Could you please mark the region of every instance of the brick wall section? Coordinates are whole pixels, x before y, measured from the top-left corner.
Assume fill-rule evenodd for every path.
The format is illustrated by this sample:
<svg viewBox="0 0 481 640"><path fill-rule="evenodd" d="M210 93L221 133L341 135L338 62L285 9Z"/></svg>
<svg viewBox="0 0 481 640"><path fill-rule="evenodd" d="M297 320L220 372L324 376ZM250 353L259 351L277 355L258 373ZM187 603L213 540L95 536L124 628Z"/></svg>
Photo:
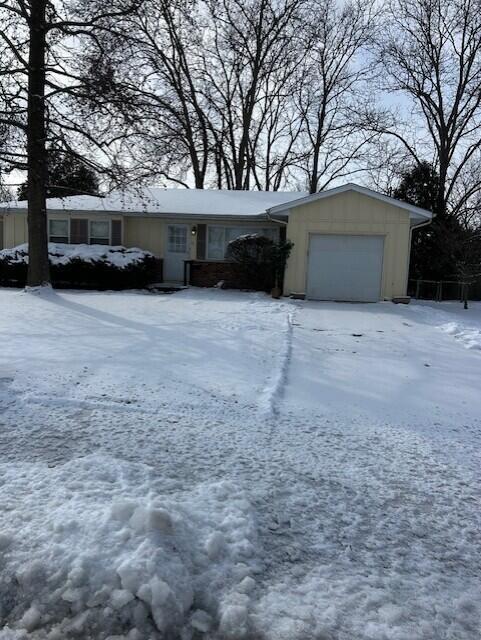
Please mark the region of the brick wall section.
<svg viewBox="0 0 481 640"><path fill-rule="evenodd" d="M239 288L235 273L235 264L226 262L192 261L190 265L190 279L189 284L200 287L212 287L221 281L225 281L225 288Z"/></svg>

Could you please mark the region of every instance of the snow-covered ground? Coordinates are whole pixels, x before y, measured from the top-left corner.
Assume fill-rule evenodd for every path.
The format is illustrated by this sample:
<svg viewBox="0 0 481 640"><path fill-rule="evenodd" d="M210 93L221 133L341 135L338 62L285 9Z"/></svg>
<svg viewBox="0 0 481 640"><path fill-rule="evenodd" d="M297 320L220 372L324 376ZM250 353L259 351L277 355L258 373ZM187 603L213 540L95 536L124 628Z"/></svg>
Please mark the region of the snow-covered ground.
<svg viewBox="0 0 481 640"><path fill-rule="evenodd" d="M0 289L0 592L1 640L82 638L143 640L243 638L273 640L477 640L481 635L481 303L464 311L459 303L395 305L388 303L363 305L278 301L259 294L194 289L173 295L69 292L36 294Z"/></svg>

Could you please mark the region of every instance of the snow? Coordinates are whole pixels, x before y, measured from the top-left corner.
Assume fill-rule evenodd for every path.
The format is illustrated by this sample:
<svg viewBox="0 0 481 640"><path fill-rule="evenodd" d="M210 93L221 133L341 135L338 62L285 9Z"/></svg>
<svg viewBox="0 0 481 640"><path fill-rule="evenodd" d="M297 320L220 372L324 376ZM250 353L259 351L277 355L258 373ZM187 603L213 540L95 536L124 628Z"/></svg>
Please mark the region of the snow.
<svg viewBox="0 0 481 640"><path fill-rule="evenodd" d="M256 534L250 506L242 491L226 480L197 485L193 490L169 495L172 483L155 477L150 468L142 464L126 463L93 454L54 468L37 463L5 464L1 471L1 503L8 513L9 543L4 551L0 600L9 603L10 611L5 618L13 626L30 632L47 624L53 634L63 638L74 630L86 637L137 629L144 637L154 631L166 633L178 627L188 631L191 627L190 620L200 607L230 616L231 600L235 601L237 585L245 594L245 583L237 577L235 569L238 562L254 572L257 561L251 552L255 547ZM206 624L209 614L201 608L195 619L195 625ZM212 540L223 539L215 554L211 554Z"/></svg>
<svg viewBox="0 0 481 640"><path fill-rule="evenodd" d="M427 303L419 307L419 312L427 315L431 318L433 322L439 323L439 329L451 335L468 349L472 349L481 350L481 307L476 303L472 309L464 310L463 305L455 303L444 303L445 310L440 310ZM477 323L474 327L470 324L474 314Z"/></svg>
<svg viewBox="0 0 481 640"><path fill-rule="evenodd" d="M42 292L35 294L0 289L0 424L0 551L0 592L1 640L52 640L81 637L87 640L159 640L166 637L214 640L227 638L376 640L476 640L481 627L481 402L481 352L466 348L461 333L481 331L481 303L472 303L466 312L459 303L395 305L388 303L360 305L273 300L264 295L217 290L188 290L169 296L144 293ZM446 333L449 323L461 329Z"/></svg>
<svg viewBox="0 0 481 640"><path fill-rule="evenodd" d="M85 195L62 198L52 198L47 200L47 210L55 211L121 212L143 214L161 214L215 216L258 216L265 217L266 210L273 206L286 203L306 196L308 192L278 192L195 189L168 189L153 187L146 187L121 191L115 191L103 197ZM0 208L10 212L27 209L26 201L13 201L0 204Z"/></svg>
<svg viewBox="0 0 481 640"><path fill-rule="evenodd" d="M86 262L103 262L121 268L131 266L145 259L145 257L154 255L146 251L136 248L129 248L100 245L49 243L48 247L50 263L56 265L65 265L75 259L80 259ZM10 249L6 249L0 250L0 259L7 259L13 263L28 263L28 244L22 244Z"/></svg>

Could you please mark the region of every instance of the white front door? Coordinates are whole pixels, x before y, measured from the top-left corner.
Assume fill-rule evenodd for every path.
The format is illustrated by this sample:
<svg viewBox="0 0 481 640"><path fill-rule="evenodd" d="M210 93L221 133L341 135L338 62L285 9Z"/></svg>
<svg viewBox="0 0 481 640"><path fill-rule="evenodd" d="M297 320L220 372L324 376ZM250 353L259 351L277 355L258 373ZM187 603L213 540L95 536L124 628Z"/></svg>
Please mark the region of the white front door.
<svg viewBox="0 0 481 640"><path fill-rule="evenodd" d="M190 259L189 234L189 229L187 224L168 224L166 231L164 260L163 263L163 278L165 282L182 282L184 277L184 261Z"/></svg>

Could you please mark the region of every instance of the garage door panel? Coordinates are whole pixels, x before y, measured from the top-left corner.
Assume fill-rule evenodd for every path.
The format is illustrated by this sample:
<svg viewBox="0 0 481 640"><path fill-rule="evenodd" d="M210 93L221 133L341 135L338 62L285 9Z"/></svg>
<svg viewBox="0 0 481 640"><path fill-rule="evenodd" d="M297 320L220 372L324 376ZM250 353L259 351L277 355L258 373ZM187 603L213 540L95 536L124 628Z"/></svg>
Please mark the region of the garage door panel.
<svg viewBox="0 0 481 640"><path fill-rule="evenodd" d="M314 234L310 235L307 283L307 298L321 300L376 301L380 299L384 242L384 236L340 235L328 235Z"/></svg>

